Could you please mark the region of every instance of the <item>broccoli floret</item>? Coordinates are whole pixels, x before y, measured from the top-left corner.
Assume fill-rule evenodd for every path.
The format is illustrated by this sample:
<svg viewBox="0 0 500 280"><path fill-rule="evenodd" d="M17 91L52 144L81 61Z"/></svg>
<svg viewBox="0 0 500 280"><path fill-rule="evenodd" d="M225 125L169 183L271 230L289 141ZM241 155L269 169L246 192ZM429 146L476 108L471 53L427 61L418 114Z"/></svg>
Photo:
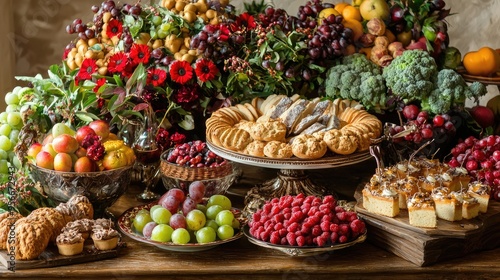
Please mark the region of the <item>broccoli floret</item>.
<svg viewBox="0 0 500 280"><path fill-rule="evenodd" d="M467 98L478 98L486 93L486 89L484 85L477 82L473 83L469 86L465 81L462 76L455 71L450 69L443 69L438 72L437 78L434 86L434 90L428 96L421 99L421 103L422 109L434 114L440 114L445 113L454 108L464 107Z"/></svg>
<svg viewBox="0 0 500 280"><path fill-rule="evenodd" d="M383 77L381 68L361 54L353 54L342 58L339 64L332 67L327 72L325 84L325 92L328 97L333 98L339 98L359 101L368 109L373 109L377 110L385 108L386 93L387 91Z"/></svg>
<svg viewBox="0 0 500 280"><path fill-rule="evenodd" d="M433 90L437 72L438 72L437 66L435 61L428 52L420 50L406 50L402 55L397 57L387 66L383 70L383 76L386 82L386 86L392 91L392 94L400 98L407 103L413 101L418 100L427 95Z"/></svg>

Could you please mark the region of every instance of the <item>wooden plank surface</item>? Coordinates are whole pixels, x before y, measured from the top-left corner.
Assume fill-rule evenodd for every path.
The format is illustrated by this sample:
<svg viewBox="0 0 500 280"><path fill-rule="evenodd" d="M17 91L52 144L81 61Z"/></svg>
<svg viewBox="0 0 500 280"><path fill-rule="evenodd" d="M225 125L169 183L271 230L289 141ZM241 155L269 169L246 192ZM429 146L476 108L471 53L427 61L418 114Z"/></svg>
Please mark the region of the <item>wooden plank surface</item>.
<svg viewBox="0 0 500 280"><path fill-rule="evenodd" d="M497 279L500 274L500 249L492 250L469 254L463 257L444 261L425 267L421 267L377 246L368 241L345 249L316 256L301 258L292 258L280 252L256 246L244 238L222 245L210 250L192 253L166 251L137 242L128 238L123 238L127 245L116 258L59 267L30 269L11 272L0 268L0 278L13 279L58 279L69 276L74 279L158 279L162 277L170 279L322 279L334 279L338 277L345 279L413 279L417 278L428 279L444 278L449 279ZM335 190L340 197L353 199L355 188L367 179L374 167L373 162L335 169L312 171L312 178ZM241 194L245 193L254 182L260 182L274 177L277 171L260 168L245 168L243 177L239 184L230 188L231 198L237 206L242 203ZM110 209L115 215L119 215L131 207L142 204L133 197L141 190L132 186ZM410 243L400 246L414 246ZM368 239L373 234L368 231ZM484 242L495 242L491 240Z"/></svg>

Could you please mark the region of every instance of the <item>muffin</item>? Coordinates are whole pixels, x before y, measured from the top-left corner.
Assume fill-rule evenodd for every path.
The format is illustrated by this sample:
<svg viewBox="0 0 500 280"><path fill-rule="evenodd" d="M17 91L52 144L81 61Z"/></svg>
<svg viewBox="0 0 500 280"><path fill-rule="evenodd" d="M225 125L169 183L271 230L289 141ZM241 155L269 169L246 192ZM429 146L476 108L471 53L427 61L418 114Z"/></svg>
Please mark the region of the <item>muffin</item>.
<svg viewBox="0 0 500 280"><path fill-rule="evenodd" d="M107 229L99 225L98 226L94 226L91 237L92 237L94 244L95 248L99 250L111 250L117 247L120 237L119 233L115 230L111 228Z"/></svg>
<svg viewBox="0 0 500 280"><path fill-rule="evenodd" d="M67 230L59 234L56 239L56 243L58 250L61 255L67 256L71 256L79 254L83 252L84 242L85 239L82 236L82 234L75 230Z"/></svg>

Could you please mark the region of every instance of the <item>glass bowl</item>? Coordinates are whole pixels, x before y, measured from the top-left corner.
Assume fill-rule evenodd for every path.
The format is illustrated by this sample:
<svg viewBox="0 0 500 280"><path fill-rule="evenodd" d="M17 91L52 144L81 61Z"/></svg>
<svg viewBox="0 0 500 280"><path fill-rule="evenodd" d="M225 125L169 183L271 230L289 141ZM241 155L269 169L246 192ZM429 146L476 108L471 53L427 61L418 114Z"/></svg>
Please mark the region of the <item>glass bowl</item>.
<svg viewBox="0 0 500 280"><path fill-rule="evenodd" d="M83 195L87 197L93 205L95 217L101 217L104 215L106 208L110 207L127 189L130 183L132 166L129 166L110 170L95 172L83 172L79 173L73 172L63 172L46 169L30 164L31 175L35 182L40 182L42 188L45 194L52 200L57 203L66 203L73 195Z"/></svg>
<svg viewBox="0 0 500 280"><path fill-rule="evenodd" d="M201 181L206 185L205 198L215 194L225 194L227 190L236 180L240 174L240 170L232 162L228 161L224 164L217 167L201 167L193 168L186 166L181 166L167 161L166 159L169 151L165 151L161 156L160 168L160 172L163 184L168 191L172 188L178 188L187 193L189 185L194 181Z"/></svg>

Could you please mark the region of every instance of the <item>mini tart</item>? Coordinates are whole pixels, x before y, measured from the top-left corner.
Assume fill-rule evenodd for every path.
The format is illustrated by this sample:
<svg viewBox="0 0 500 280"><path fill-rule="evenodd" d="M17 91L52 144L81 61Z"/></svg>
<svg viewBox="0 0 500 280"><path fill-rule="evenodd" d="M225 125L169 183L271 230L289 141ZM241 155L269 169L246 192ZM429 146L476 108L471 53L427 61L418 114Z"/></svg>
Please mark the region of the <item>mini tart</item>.
<svg viewBox="0 0 500 280"><path fill-rule="evenodd" d="M95 248L102 251L107 250L111 250L117 247L120 236L118 232L116 230L109 228L111 229L106 229L101 226L94 226L93 231L91 236L93 240Z"/></svg>
<svg viewBox="0 0 500 280"><path fill-rule="evenodd" d="M79 254L83 252L84 244L84 240L85 240L82 236L82 234L75 230L67 230L58 235L56 239L56 243L58 250L61 255L67 256L71 256Z"/></svg>

